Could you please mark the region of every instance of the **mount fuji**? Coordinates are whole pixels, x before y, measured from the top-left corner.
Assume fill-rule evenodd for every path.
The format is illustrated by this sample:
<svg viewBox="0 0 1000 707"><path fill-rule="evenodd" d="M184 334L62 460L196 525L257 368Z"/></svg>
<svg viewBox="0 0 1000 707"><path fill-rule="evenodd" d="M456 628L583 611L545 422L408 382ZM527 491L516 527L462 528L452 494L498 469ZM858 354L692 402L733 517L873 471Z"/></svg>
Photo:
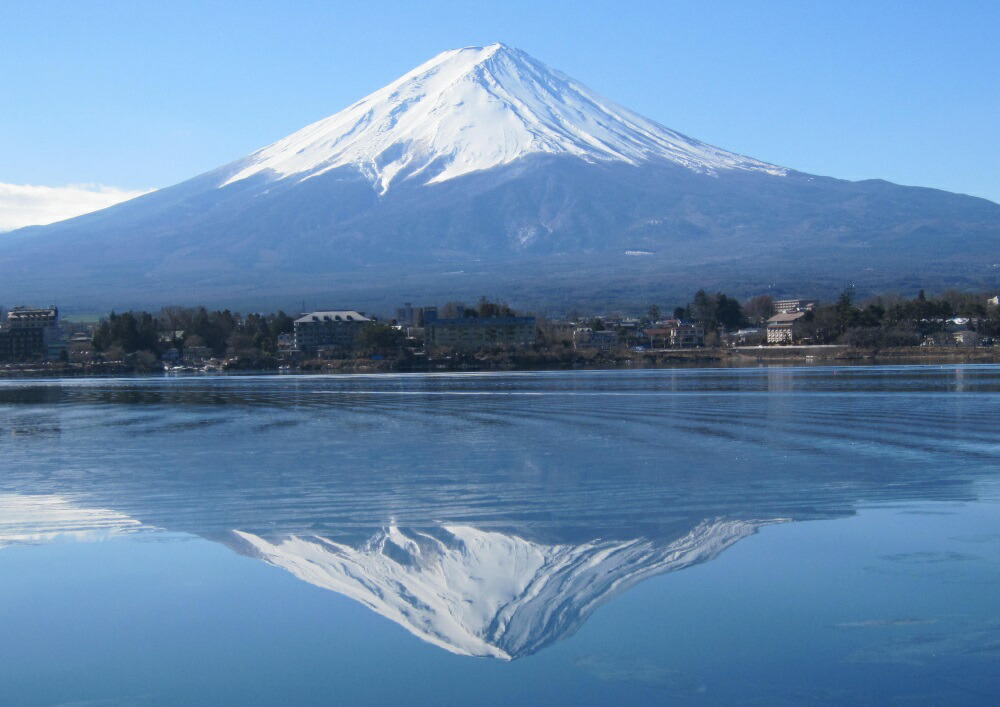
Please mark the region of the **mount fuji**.
<svg viewBox="0 0 1000 707"><path fill-rule="evenodd" d="M293 536L271 539L235 530L225 541L233 550L289 571L300 579L355 600L400 625L423 640L457 654L510 660L531 654L574 633L598 607L646 579L710 561L730 546L774 521L713 521L702 522L681 537L664 544L645 539L618 541L595 540L576 545L536 543L518 536L455 525L422 530L392 527L381 530L358 548L318 536Z"/></svg>
<svg viewBox="0 0 1000 707"><path fill-rule="evenodd" d="M222 186L262 173L275 180L290 179L300 181L342 166L354 166L370 179L379 194L386 194L394 180L410 178L425 186L508 164L535 154L570 155L589 163L622 162L635 166L654 159L665 159L698 172L713 174L721 168L784 174L784 169L717 149L664 128L602 98L574 80L539 63L525 53L498 43L487 47L475 47L445 52L389 85L328 119L318 122L251 155Z"/></svg>
<svg viewBox="0 0 1000 707"><path fill-rule="evenodd" d="M346 596L405 628L418 638L457 654L510 660L534 653L576 632L598 608L646 579L707 562L762 527L790 520L781 518L764 520L707 519L671 538L586 539L571 543L542 542L511 533L458 524L436 524L417 529L386 526L351 544L313 533L267 536L236 530L204 536L239 553L288 571L304 582ZM73 496L0 494L0 548L56 542L100 542L130 534L149 533L154 528L118 511L82 505Z"/></svg>
<svg viewBox="0 0 1000 707"><path fill-rule="evenodd" d="M524 305L646 302L688 295L694 287L723 287L738 295L805 291L822 296L852 284L864 289L995 286L1000 258L1000 205L979 198L873 180L854 182L810 175L717 148L674 131L618 105L513 47L496 44L446 51L355 104L239 160L179 184L94 213L47 226L26 228L0 236L0 300L44 300L96 307L191 303L261 306L303 299L379 308L402 298L445 299L497 294Z"/></svg>

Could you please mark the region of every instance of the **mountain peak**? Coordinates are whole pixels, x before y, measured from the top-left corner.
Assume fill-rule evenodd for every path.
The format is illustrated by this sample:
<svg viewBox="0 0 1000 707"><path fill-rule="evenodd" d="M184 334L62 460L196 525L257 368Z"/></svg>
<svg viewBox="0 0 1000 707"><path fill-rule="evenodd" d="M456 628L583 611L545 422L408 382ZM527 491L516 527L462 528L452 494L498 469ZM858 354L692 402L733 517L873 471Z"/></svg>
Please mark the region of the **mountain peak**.
<svg viewBox="0 0 1000 707"><path fill-rule="evenodd" d="M456 654L511 659L528 655L577 630L601 604L649 577L689 567L712 559L734 543L773 521L705 520L672 542L656 542L642 538L614 541L596 540L577 545L547 545L500 532L459 525L445 525L431 529L384 528L358 548L323 537L294 535L270 539L242 531L233 531L226 543L235 550L282 568L313 585L348 596L400 625L422 639Z"/></svg>
<svg viewBox="0 0 1000 707"><path fill-rule="evenodd" d="M431 185L473 172L504 165L536 153L568 155L593 163L618 161L634 165L653 160L667 160L699 172L712 173L725 168L785 174L783 169L716 148L680 134L613 103L520 50L499 42L486 46L476 46L445 51L381 89L336 114L311 125L231 165L221 187L257 174L274 179L306 179L339 167L351 166L362 172L382 194L397 180L414 179Z"/></svg>
<svg viewBox="0 0 1000 707"><path fill-rule="evenodd" d="M470 46L443 51L401 77L391 85L401 83L443 64L451 64L457 67L464 67L469 70L497 55L509 54L513 55L520 51L500 42L496 42L483 46Z"/></svg>

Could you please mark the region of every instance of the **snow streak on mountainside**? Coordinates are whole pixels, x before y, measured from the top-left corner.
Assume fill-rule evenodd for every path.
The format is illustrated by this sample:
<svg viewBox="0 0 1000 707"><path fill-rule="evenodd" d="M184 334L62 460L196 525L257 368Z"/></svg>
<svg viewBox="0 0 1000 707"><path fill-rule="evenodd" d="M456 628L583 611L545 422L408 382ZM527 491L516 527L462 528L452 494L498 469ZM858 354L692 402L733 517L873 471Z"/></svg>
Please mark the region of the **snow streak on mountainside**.
<svg viewBox="0 0 1000 707"><path fill-rule="evenodd" d="M120 533L140 529L141 523L127 516L107 509L79 507L68 499L52 495L34 495L0 494L0 548L15 544L33 544L56 540L99 541Z"/></svg>
<svg viewBox="0 0 1000 707"><path fill-rule="evenodd" d="M456 654L511 659L526 655L574 632L599 605L649 576L679 569L712 559L738 540L752 534L768 521L714 521L701 523L687 535L665 546L643 538L629 541L593 541L578 545L543 545L511 535L464 526L445 526L431 530L406 530L390 526L357 549L319 536L287 536L274 541L236 530L235 549L286 570L308 583L346 595L397 623L424 640Z"/></svg>
<svg viewBox="0 0 1000 707"><path fill-rule="evenodd" d="M715 174L716 170L737 169L784 175L785 169L716 148L673 131L609 101L565 75L550 68L521 51L499 43L444 52L399 79L335 115L307 127L255 153L233 166L237 170L221 186L261 173L277 178L308 178L345 165L357 166L383 194L397 178L419 178L422 183L442 182L468 173L507 164L533 153L569 154L589 162L618 161L634 164L653 159L665 159L703 173Z"/></svg>

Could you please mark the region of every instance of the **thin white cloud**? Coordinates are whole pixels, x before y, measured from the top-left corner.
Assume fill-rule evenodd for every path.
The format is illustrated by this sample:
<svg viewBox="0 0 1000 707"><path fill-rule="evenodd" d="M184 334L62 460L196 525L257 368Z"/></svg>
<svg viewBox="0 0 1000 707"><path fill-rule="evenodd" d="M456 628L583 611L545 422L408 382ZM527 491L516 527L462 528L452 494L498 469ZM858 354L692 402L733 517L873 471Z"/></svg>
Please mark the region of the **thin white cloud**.
<svg viewBox="0 0 1000 707"><path fill-rule="evenodd" d="M95 184L84 184L56 187L0 183L0 231L7 231L31 225L44 225L105 208L147 193L152 190L131 190Z"/></svg>

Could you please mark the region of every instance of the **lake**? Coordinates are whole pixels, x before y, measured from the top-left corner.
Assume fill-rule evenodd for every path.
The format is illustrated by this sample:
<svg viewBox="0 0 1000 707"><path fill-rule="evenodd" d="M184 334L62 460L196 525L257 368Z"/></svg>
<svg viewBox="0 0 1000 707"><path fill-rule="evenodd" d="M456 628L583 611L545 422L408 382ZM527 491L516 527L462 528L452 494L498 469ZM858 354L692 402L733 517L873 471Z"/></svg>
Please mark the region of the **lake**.
<svg viewBox="0 0 1000 707"><path fill-rule="evenodd" d="M835 703L997 704L1000 693L1000 365L793 367L479 374L142 378L0 381L0 705L312 704L774 704Z"/></svg>

